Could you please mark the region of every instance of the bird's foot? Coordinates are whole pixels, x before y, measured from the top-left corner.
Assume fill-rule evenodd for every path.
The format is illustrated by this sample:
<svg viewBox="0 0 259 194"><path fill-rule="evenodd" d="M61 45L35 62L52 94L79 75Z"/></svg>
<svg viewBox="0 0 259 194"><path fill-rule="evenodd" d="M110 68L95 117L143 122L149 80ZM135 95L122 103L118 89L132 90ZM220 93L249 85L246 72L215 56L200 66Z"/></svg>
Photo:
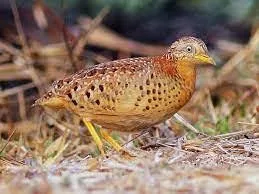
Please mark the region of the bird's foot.
<svg viewBox="0 0 259 194"><path fill-rule="evenodd" d="M135 157L135 155L131 153L116 142L110 135L106 130L102 129L100 129L100 133L103 138L118 152L122 155L121 156L125 157L129 159Z"/></svg>
<svg viewBox="0 0 259 194"><path fill-rule="evenodd" d="M85 119L83 119L83 121L87 127L95 142L102 156L107 158L108 156L109 155L105 154L102 139L100 139L103 138L109 144L118 152L125 158L130 159L131 159L137 156L131 153L116 142L110 135L107 131L101 128L100 129L100 136L98 134L95 129L95 128L92 123ZM100 137L101 136L101 138Z"/></svg>
<svg viewBox="0 0 259 194"><path fill-rule="evenodd" d="M135 155L131 152L130 152L127 150L123 148L119 151L119 152L122 157L126 159L131 160L135 158L137 156Z"/></svg>

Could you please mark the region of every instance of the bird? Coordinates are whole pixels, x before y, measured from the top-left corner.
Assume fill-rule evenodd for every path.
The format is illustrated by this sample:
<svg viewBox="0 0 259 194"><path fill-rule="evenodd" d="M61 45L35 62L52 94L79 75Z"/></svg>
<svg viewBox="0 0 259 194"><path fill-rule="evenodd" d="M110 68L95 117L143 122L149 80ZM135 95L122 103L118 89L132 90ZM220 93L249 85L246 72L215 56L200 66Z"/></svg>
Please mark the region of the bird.
<svg viewBox="0 0 259 194"><path fill-rule="evenodd" d="M195 90L196 72L197 65L217 65L209 54L205 43L200 39L188 36L180 38L171 44L171 45L165 53L158 56L141 57L121 59L109 62L100 63L92 67L88 67L62 79L54 81L50 89L42 97L35 101L35 105L57 109L65 109L79 116L88 129L100 151L101 155L105 156L104 145L104 140L108 143L118 152L126 150L110 136L111 131L131 132L131 133L140 131L165 121L171 117L185 105L191 98ZM96 125L99 126L99 134L96 130Z"/></svg>

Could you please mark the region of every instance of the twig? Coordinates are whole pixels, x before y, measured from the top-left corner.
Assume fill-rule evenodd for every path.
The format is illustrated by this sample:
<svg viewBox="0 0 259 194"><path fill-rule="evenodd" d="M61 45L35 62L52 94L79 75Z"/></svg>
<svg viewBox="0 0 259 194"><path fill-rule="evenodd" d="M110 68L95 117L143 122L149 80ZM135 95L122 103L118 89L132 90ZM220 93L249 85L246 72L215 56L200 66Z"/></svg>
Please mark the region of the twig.
<svg viewBox="0 0 259 194"><path fill-rule="evenodd" d="M209 82L212 83L207 87L211 90L215 89L218 85L222 84L228 77L228 75L232 72L234 68L248 57L250 53L254 51L259 43L259 27L256 32L255 32L253 36L250 40L248 44L231 58L221 69L217 78Z"/></svg>
<svg viewBox="0 0 259 194"><path fill-rule="evenodd" d="M250 133L256 131L256 129L249 129L251 130L246 130L234 132L225 134L222 134L218 135L212 137L216 138L221 138L232 137L245 134Z"/></svg>
<svg viewBox="0 0 259 194"><path fill-rule="evenodd" d="M75 45L75 48L73 50L73 56L77 59L80 55L81 54L86 43L88 39L88 34L95 30L96 27L101 23L103 19L109 12L109 8L108 7L104 7L106 8L103 8L93 21L91 23L89 26L89 28L82 34L78 40Z"/></svg>
<svg viewBox="0 0 259 194"><path fill-rule="evenodd" d="M16 56L19 55L20 55L20 51L7 43L1 40L0 41L0 48L11 54Z"/></svg>
<svg viewBox="0 0 259 194"><path fill-rule="evenodd" d="M73 56L73 51L72 47L69 43L68 40L69 42L68 37L66 31L65 22L63 25L62 32L65 44L68 54L69 59L73 69L73 72L75 72L79 70L79 68L76 61L74 60L75 58Z"/></svg>
<svg viewBox="0 0 259 194"><path fill-rule="evenodd" d="M21 23L18 11L15 0L9 0L13 14L15 23L17 30L22 46L22 49L23 47L25 53L30 55L30 51L28 46L27 43L23 29Z"/></svg>
<svg viewBox="0 0 259 194"><path fill-rule="evenodd" d="M27 43L25 35L22 27L20 18L18 10L16 4L15 0L9 0L14 17L14 19L17 31L22 45L22 49L23 49L25 55L29 56L28 61L27 59L28 71L33 81L38 88L39 89L39 93L43 93L42 89L39 86L41 85L41 81L34 68L31 64L31 54L30 49Z"/></svg>
<svg viewBox="0 0 259 194"><path fill-rule="evenodd" d="M44 114L46 114L51 120L52 123L53 121L53 125L57 127L57 128L63 132L69 131L68 132L73 134L77 134L76 131L77 130L73 130L71 129L75 129L75 125L70 125L66 123L61 121L52 114L47 111L45 111ZM79 132L79 129L78 130Z"/></svg>
<svg viewBox="0 0 259 194"><path fill-rule="evenodd" d="M248 125L255 126L259 126L259 124L254 123L240 122L236 122L239 124Z"/></svg>
<svg viewBox="0 0 259 194"><path fill-rule="evenodd" d="M200 135L209 136L205 134L201 132L200 132L193 126L181 116L177 113L175 113L174 116L178 121L186 127L193 132L197 134L202 134Z"/></svg>
<svg viewBox="0 0 259 194"><path fill-rule="evenodd" d="M231 154L226 150L219 144L216 144L217 149L218 148L226 154L230 156L232 156L232 154Z"/></svg>
<svg viewBox="0 0 259 194"><path fill-rule="evenodd" d="M0 152L1 155L2 153L10 141L10 140L14 134L17 128L14 128L14 129L10 135L9 136L6 143L2 148Z"/></svg>
<svg viewBox="0 0 259 194"><path fill-rule="evenodd" d="M19 91L21 92L18 92L18 98L19 106L19 110L20 118L23 120L27 119L26 118L26 107L24 95L23 91Z"/></svg>
<svg viewBox="0 0 259 194"><path fill-rule="evenodd" d="M6 157L1 156L0 159L1 161L9 164L15 165L19 164L20 165L26 165L24 162L15 160L16 159L10 159Z"/></svg>
<svg viewBox="0 0 259 194"><path fill-rule="evenodd" d="M206 90L207 93L208 105L209 112L211 116L213 123L216 124L218 119L217 118L217 117L214 106L213 105L210 92L209 90Z"/></svg>
<svg viewBox="0 0 259 194"><path fill-rule="evenodd" d="M88 36L87 43L95 46L105 48L110 50L119 51L119 54L123 52L124 56L119 56L119 58L121 57L125 57L126 53L127 57L132 53L139 55L145 55L143 56L152 55L160 55L164 53L168 48L168 46L158 45L154 45L143 43L127 38L126 38L119 34L106 27L105 25L100 24L100 25L96 27L94 31L93 31L86 36ZM92 19L88 17L84 17L79 19L79 24L81 24L82 29L87 30L89 27L89 23L91 24L92 23Z"/></svg>
<svg viewBox="0 0 259 194"><path fill-rule="evenodd" d="M14 87L10 89L5 90L0 93L0 98L3 98L7 96L16 94L22 91L24 91L32 88L36 86L35 85L34 83L27 83L29 84L25 84L20 86Z"/></svg>
<svg viewBox="0 0 259 194"><path fill-rule="evenodd" d="M198 147L196 147L191 145L187 145L182 147L186 150L196 151L200 152L204 152L205 150L205 149Z"/></svg>
<svg viewBox="0 0 259 194"><path fill-rule="evenodd" d="M72 66L74 72L78 70L79 70L79 68L77 64L77 60L73 60L75 59L73 56L73 51L72 47L69 42L69 39L67 35L67 31L65 23L65 19L62 26L62 33L65 44L68 54L68 56ZM64 0L61 0L61 7L64 11ZM64 16L64 12L62 15Z"/></svg>
<svg viewBox="0 0 259 194"><path fill-rule="evenodd" d="M31 77L32 80L37 87L39 91L40 95L41 93L42 95L45 88L39 87L43 84L40 78L36 72L34 68L31 64L28 64L29 68L28 66L28 72Z"/></svg>
<svg viewBox="0 0 259 194"><path fill-rule="evenodd" d="M140 137L145 135L149 133L148 130L145 130L143 131L135 137L131 139L122 145L122 147L123 147L135 140Z"/></svg>

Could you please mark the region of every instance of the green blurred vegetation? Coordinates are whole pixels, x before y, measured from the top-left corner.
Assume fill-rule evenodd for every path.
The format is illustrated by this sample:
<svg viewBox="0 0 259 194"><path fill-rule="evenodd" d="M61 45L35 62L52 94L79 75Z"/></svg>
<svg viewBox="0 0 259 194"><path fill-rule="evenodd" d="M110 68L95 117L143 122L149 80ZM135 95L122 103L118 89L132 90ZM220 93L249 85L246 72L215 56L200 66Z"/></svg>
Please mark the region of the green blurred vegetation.
<svg viewBox="0 0 259 194"><path fill-rule="evenodd" d="M79 11L80 14L87 14L91 16L95 16L103 7L109 6L112 10L116 10L130 15L140 14L141 15L151 13L157 13L169 15L177 15L178 11L184 10L192 12L200 12L208 15L211 17L226 17L234 21L240 21L247 20L245 21L256 22L259 18L259 0L216 0L218 1L210 0L140 0L97 0L44 0L50 6L59 9L61 8L63 3L65 9L72 9ZM30 4L34 1L30 0L20 0L16 1L20 4Z"/></svg>

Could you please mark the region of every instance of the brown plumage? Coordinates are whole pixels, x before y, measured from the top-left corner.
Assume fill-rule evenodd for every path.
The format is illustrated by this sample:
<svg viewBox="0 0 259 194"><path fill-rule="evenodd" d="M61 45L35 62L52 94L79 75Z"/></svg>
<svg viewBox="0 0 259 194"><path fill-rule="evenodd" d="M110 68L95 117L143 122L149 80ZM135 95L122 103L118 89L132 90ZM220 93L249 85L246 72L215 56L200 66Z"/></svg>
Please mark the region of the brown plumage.
<svg viewBox="0 0 259 194"><path fill-rule="evenodd" d="M192 37L184 37L173 43L166 53L161 56L149 57L131 58L113 61L106 63L99 64L91 68L85 69L70 76L54 82L50 91L36 102L36 104L55 108L65 108L85 119L86 122L92 122L101 126L106 129L130 132L143 129L164 121L169 118L189 101L195 89L196 71L196 65L201 64L215 64L213 60L209 57L207 49L204 43L199 39Z"/></svg>

